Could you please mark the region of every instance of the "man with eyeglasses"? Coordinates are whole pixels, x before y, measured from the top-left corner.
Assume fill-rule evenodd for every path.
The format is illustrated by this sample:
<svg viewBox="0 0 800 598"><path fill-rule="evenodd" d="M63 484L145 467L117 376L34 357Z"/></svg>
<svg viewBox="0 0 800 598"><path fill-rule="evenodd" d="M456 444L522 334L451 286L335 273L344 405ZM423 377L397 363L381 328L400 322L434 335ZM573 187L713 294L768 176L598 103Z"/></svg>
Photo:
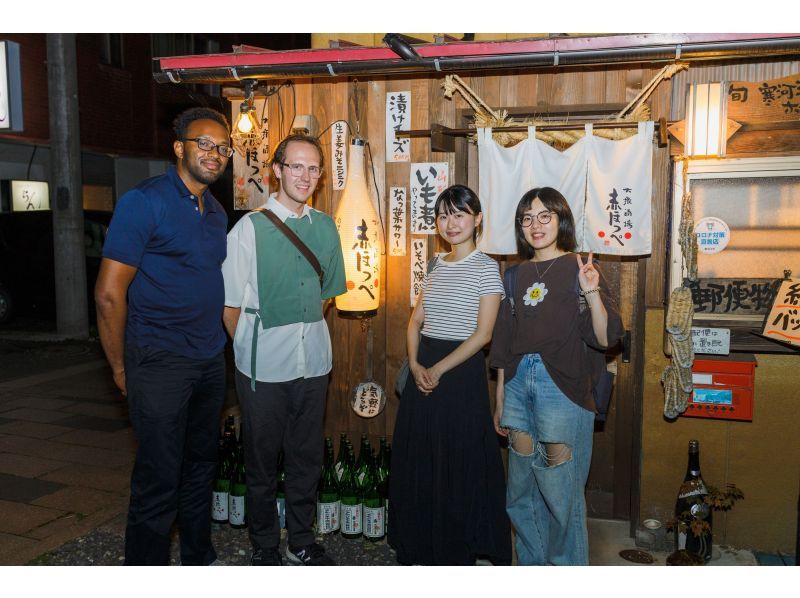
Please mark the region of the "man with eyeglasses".
<svg viewBox="0 0 800 598"><path fill-rule="evenodd" d="M221 267L226 255L227 214L207 188L222 175L233 152L229 144L229 126L223 114L207 108L191 108L174 119L176 164L163 175L148 179L119 198L105 241L101 266L95 290L99 336L118 388L128 399L129 415L139 444L133 471L125 544L125 565L168 565L170 530L177 517L180 540L180 555L182 565L218 564L210 535L211 490L216 467L219 420L225 393L225 334L222 324L224 289Z"/></svg>
<svg viewBox="0 0 800 598"><path fill-rule="evenodd" d="M336 225L330 217L307 204L317 186L323 168L323 154L317 138L304 135L290 135L275 150L271 167L280 187L261 208L270 211L304 243L318 261L322 271L321 278L306 257L269 218L257 210L240 220L228 234L228 256L223 266L225 285L224 325L233 339L236 368L236 385L243 418L249 532L253 550L251 565L283 565L283 560L278 548L281 534L276 504L277 463L280 451L284 452L286 525L288 533L287 560L296 565L335 565L315 539L313 526L316 504L316 490L323 462L323 423L328 377L333 362L329 332L323 316L325 300L346 292L343 257Z"/></svg>

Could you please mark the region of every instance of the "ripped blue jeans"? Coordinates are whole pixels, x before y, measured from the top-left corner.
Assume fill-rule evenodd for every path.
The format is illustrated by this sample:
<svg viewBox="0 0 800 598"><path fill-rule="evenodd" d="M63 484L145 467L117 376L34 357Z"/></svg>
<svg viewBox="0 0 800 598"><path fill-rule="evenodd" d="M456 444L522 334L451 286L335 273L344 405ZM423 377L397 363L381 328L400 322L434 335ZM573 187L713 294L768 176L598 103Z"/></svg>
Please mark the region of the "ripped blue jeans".
<svg viewBox="0 0 800 598"><path fill-rule="evenodd" d="M594 414L569 400L558 388L549 375L539 353L524 355L513 378L504 384L504 402L501 426L509 429L509 460L506 509L516 532L517 562L522 565L588 565L588 540L584 491L591 463Z"/></svg>

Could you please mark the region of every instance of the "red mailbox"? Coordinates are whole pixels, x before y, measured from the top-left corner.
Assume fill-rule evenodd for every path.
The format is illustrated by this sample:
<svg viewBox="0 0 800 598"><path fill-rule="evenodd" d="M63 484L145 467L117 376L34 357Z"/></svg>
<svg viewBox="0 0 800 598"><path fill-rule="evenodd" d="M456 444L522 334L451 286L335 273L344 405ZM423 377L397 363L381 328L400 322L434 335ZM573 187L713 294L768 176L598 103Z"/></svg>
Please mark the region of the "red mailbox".
<svg viewBox="0 0 800 598"><path fill-rule="evenodd" d="M694 389L686 410L682 415L690 417L700 417L733 420L752 421L756 360L754 356L749 354L736 354L727 356L705 356L701 358L696 357L692 368Z"/></svg>

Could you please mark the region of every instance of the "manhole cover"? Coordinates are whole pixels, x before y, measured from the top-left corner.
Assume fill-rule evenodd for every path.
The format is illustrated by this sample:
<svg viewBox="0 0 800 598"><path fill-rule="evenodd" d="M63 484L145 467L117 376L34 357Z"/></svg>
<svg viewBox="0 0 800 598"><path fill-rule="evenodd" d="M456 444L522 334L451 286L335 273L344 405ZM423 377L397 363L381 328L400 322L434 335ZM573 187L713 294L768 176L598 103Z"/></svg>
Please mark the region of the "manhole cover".
<svg viewBox="0 0 800 598"><path fill-rule="evenodd" d="M622 550L619 554L622 558L628 561L641 564L652 564L654 560L653 556L649 553L639 550Z"/></svg>

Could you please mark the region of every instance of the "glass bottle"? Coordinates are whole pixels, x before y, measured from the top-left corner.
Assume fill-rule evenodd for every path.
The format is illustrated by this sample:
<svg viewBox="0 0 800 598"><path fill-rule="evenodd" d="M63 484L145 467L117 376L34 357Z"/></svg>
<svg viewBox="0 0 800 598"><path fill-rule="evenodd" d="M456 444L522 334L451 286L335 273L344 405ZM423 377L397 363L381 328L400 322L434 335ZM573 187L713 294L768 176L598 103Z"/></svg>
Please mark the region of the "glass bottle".
<svg viewBox="0 0 800 598"><path fill-rule="evenodd" d="M363 491L367 472L372 454L372 450L370 446L369 440L366 434L362 434L361 444L357 461L356 461L354 474L355 478L356 490Z"/></svg>
<svg viewBox="0 0 800 598"><path fill-rule="evenodd" d="M704 501L709 494L700 472L699 441L690 439L688 450L688 461L686 475L677 495L675 513L678 523L674 528L676 550L684 549L700 556L707 562L710 560L712 547L712 513L709 505Z"/></svg>
<svg viewBox="0 0 800 598"><path fill-rule="evenodd" d="M371 541L380 541L385 535L385 507L383 498L380 493L379 488L379 476L377 462L377 458L373 456L368 456L368 464L362 497L363 509L363 523L362 527L364 537Z"/></svg>
<svg viewBox="0 0 800 598"><path fill-rule="evenodd" d="M340 440L339 449L336 462L334 467L337 485L341 482L342 473L347 456L347 446L348 442L347 434L343 432L340 435Z"/></svg>
<svg viewBox="0 0 800 598"><path fill-rule="evenodd" d="M348 452L348 461L344 467L340 489L341 519L341 526L340 530L342 537L349 539L354 539L362 536L362 507L360 497L356 489L354 473L354 456L351 447Z"/></svg>
<svg viewBox="0 0 800 598"><path fill-rule="evenodd" d="M228 522L229 491L230 491L231 478L233 474L233 455L229 450L225 439L224 434L220 436L218 444L218 460L216 472L212 490L212 521L220 524Z"/></svg>
<svg viewBox="0 0 800 598"><path fill-rule="evenodd" d="M278 456L276 494L276 506L279 523L279 529L285 529L286 525L285 485L284 453L281 451Z"/></svg>
<svg viewBox="0 0 800 598"><path fill-rule="evenodd" d="M231 481L229 497L229 524L234 528L242 528L246 527L246 480L244 454L241 433L240 434L240 439L237 449L236 465L235 472Z"/></svg>
<svg viewBox="0 0 800 598"><path fill-rule="evenodd" d="M340 517L340 507L339 496L335 477L333 459L333 450L332 443L326 447L326 451L323 468L318 490L317 511L317 532L323 535L333 533L339 529Z"/></svg>

